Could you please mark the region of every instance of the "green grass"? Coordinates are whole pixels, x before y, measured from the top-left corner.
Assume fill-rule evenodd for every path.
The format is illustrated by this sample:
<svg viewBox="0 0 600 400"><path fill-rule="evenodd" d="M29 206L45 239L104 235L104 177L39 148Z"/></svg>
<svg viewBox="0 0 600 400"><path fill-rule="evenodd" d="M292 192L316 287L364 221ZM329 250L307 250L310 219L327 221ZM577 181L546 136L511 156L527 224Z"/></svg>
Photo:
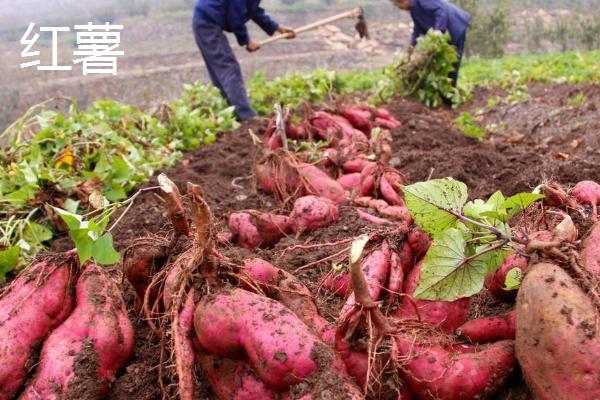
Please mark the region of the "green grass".
<svg viewBox="0 0 600 400"><path fill-rule="evenodd" d="M551 53L540 55L521 55L507 56L499 59L489 60L470 59L466 60L460 74L466 83L473 86L491 86L499 84L515 71L519 74L521 82L568 83L600 82L600 51Z"/></svg>

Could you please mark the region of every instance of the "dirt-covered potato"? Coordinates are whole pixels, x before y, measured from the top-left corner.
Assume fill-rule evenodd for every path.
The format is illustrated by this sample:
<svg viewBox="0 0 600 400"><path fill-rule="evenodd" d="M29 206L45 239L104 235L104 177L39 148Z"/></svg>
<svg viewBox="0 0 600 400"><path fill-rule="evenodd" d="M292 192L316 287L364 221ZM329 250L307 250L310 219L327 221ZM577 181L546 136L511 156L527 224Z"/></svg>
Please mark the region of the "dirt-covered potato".
<svg viewBox="0 0 600 400"><path fill-rule="evenodd" d="M548 400L564 400L568 399L589 400L600 399L600 335L598 324L599 316L589 298L571 277L561 267L550 264L537 264L532 267L524 279L517 298L516 319L516 354L526 380L539 399Z"/></svg>

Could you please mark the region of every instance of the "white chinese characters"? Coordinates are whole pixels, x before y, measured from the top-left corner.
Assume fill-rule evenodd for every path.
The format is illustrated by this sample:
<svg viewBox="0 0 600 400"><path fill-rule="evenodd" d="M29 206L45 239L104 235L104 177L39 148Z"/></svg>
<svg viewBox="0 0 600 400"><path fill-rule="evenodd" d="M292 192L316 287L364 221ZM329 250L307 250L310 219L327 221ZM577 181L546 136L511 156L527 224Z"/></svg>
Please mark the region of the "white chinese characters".
<svg viewBox="0 0 600 400"><path fill-rule="evenodd" d="M77 33L77 49L73 51L74 60L72 64L82 64L82 75L97 74L106 74L117 75L117 57L124 55L124 51L118 49L120 45L122 25L113 25L107 22L102 25L95 25L90 22L86 25L75 25L74 29ZM21 69L36 66L38 70L55 71L67 71L73 68L69 65L59 65L58 56L59 33L71 31L70 27L40 27L38 32L50 32L52 36L52 54L50 65L41 65L39 50L35 51L32 50L40 37L40 33L34 31L35 23L31 22L28 27L20 42L24 47L21 53L22 58L29 60L20 64Z"/></svg>

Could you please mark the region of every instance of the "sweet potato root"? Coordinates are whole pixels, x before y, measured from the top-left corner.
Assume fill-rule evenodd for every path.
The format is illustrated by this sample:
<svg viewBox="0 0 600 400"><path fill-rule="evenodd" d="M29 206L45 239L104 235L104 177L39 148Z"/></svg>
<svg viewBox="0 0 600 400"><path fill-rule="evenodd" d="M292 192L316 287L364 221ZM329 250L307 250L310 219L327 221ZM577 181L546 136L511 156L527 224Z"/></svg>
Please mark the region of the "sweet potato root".
<svg viewBox="0 0 600 400"><path fill-rule="evenodd" d="M342 185L330 177L324 172L318 168L310 164L300 163L297 168L299 174L305 182L306 194L313 195L329 199L335 204L338 205L346 204L348 201L347 195Z"/></svg>
<svg viewBox="0 0 600 400"><path fill-rule="evenodd" d="M371 111L361 106L351 106L351 107L341 110L340 114L350 122L353 127L363 132L368 136L370 136L372 127L371 121L373 118Z"/></svg>
<svg viewBox="0 0 600 400"><path fill-rule="evenodd" d="M432 325L438 327L445 332L452 333L466 321L470 302L468 298L459 299L452 302L437 301L417 300L411 297L418 285L422 264L418 264L405 279L404 289L407 296L403 296L398 309L395 315L400 318L419 319Z"/></svg>
<svg viewBox="0 0 600 400"><path fill-rule="evenodd" d="M378 301L388 280L390 272L390 262L391 252L388 244L385 241L380 248L374 251L365 257L361 263L361 268L366 279L371 297L374 301ZM340 320L345 320L347 315L354 309L356 302L354 291L348 298L340 313Z"/></svg>
<svg viewBox="0 0 600 400"><path fill-rule="evenodd" d="M530 387L538 398L555 400L564 399L592 400L600 398L600 386L597 381L600 374L600 339L598 335L598 313L590 299L570 276L560 267L550 264L537 264L530 267L523 281L517 297L516 318L516 353L524 375Z"/></svg>
<svg viewBox="0 0 600 400"><path fill-rule="evenodd" d="M253 250L258 247L267 247L272 246L278 242L281 238L295 231L295 226L293 222L289 217L281 215L274 215L250 210L231 214L228 221L229 228L233 234L233 240L243 247L249 250Z"/></svg>
<svg viewBox="0 0 600 400"><path fill-rule="evenodd" d="M279 394L271 389L257 377L246 361L229 359L198 352L197 355L202 370L209 382L213 391L219 400L255 400L253 399L276 400L280 399Z"/></svg>
<svg viewBox="0 0 600 400"><path fill-rule="evenodd" d="M107 392L117 370L123 367L133 352L134 338L133 328L127 314L126 308L117 284L108 277L102 268L89 262L77 283L76 306L73 312L66 321L53 331L44 344L41 355L41 361L34 379L28 384L20 398L24 400L37 399L81 398L92 399L102 399Z"/></svg>
<svg viewBox="0 0 600 400"><path fill-rule="evenodd" d="M508 291L504 289L507 274L514 268L518 268L525 272L528 266L528 259L518 254L515 253L508 256L496 272L485 278L485 287L496 297L503 300L512 301L516 298L517 290L512 290Z"/></svg>
<svg viewBox="0 0 600 400"><path fill-rule="evenodd" d="M431 240L428 234L419 228L415 226L409 233L408 238L408 242L417 260L419 260L424 257L428 250L431 244Z"/></svg>
<svg viewBox="0 0 600 400"><path fill-rule="evenodd" d="M294 222L299 232L313 231L329 225L335 222L339 219L339 212L338 208L330 199L313 196L306 196L296 200L290 217Z"/></svg>
<svg viewBox="0 0 600 400"><path fill-rule="evenodd" d="M600 222L593 225L588 232L582 242L581 258L584 266L587 270L593 273L600 278Z"/></svg>
<svg viewBox="0 0 600 400"><path fill-rule="evenodd" d="M178 385L179 399L184 400L194 400L195 381L194 372L195 357L193 343L194 330L193 327L193 316L195 308L195 303L194 292L192 289L188 294L181 310L173 322L172 332L173 338L173 344L175 355L175 361L178 380Z"/></svg>
<svg viewBox="0 0 600 400"><path fill-rule="evenodd" d="M232 358L246 356L251 366L263 382L277 390L287 390L290 386L301 382L309 375L323 369L330 369L335 358L331 350L313 334L307 326L294 314L278 302L240 289L234 289L220 294L205 296L197 307L194 316L194 325L197 338L202 348L213 355ZM316 352L327 355L330 362L326 365L319 365L313 356Z"/></svg>
<svg viewBox="0 0 600 400"><path fill-rule="evenodd" d="M598 211L597 209L600 202L600 184L592 181L581 181L571 190L570 194L575 197L578 202L582 204L587 204L591 205L592 209L592 221L594 222L598 221Z"/></svg>
<svg viewBox="0 0 600 400"><path fill-rule="evenodd" d="M480 319L473 320L469 321L457 329L456 334L476 343L487 343L505 340L515 340L515 315L513 311L504 316Z"/></svg>
<svg viewBox="0 0 600 400"><path fill-rule="evenodd" d="M356 189L360 186L361 177L361 173L348 173L350 174L342 175L339 179L338 177L337 182L341 184L342 187L346 190L352 191Z"/></svg>
<svg viewBox="0 0 600 400"><path fill-rule="evenodd" d="M0 399L5 400L12 398L21 386L28 372L27 364L36 345L46 337L50 331L61 323L67 318L73 307L73 296L71 284L71 267L68 259L56 260L49 259L37 263L25 270L10 286L0 301Z"/></svg>
<svg viewBox="0 0 600 400"><path fill-rule="evenodd" d="M402 361L403 378L415 395L421 400L468 400L490 397L503 385L515 366L514 341L504 341L493 344L478 351L474 349L466 349L460 352L455 349L450 350L438 345L433 345L414 343L414 338L408 335L399 337L395 342L398 348L398 352L401 356L408 357L408 361Z"/></svg>
<svg viewBox="0 0 600 400"><path fill-rule="evenodd" d="M351 287L350 286L350 278L347 273L337 274L331 271L328 273L323 281L323 287L329 290L335 294L340 296L345 297L349 295Z"/></svg>
<svg viewBox="0 0 600 400"><path fill-rule="evenodd" d="M276 267L270 263L260 259L257 258L244 261L244 269L249 276L258 283L268 296L280 302L287 307L308 326L313 329L325 343L330 344L333 342L333 331L328 323L319 313L316 305L308 288L297 278L293 275Z"/></svg>

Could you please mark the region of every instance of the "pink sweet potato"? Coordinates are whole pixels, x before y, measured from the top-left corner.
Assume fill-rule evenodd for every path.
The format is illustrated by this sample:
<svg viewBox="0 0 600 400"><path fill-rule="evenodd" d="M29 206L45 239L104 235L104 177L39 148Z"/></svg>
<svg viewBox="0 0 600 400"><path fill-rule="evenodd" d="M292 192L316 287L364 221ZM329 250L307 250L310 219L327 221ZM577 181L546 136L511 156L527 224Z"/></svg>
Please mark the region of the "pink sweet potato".
<svg viewBox="0 0 600 400"><path fill-rule="evenodd" d="M439 345L415 343L414 338L409 335L399 337L396 341L399 355L409 358L402 367L403 379L415 395L421 400L468 400L491 397L506 381L515 366L514 341L504 341L495 343L480 350L470 349L460 352L453 349L447 349Z"/></svg>
<svg viewBox="0 0 600 400"><path fill-rule="evenodd" d="M374 162L369 160L366 158L354 158L343 163L342 168L347 173L360 173L367 167L375 164Z"/></svg>
<svg viewBox="0 0 600 400"><path fill-rule="evenodd" d="M582 248L580 253L583 264L584 267L589 271L600 277L600 221L592 226L582 241Z"/></svg>
<svg viewBox="0 0 600 400"><path fill-rule="evenodd" d="M298 278L286 271L280 269L268 262L261 259L256 258L244 261L244 270L250 277L258 283L268 296L280 302L287 307L308 326L314 329L321 339L328 344L332 343L333 335L330 325L319 313L310 291Z"/></svg>
<svg viewBox="0 0 600 400"><path fill-rule="evenodd" d="M339 179L338 177L337 182L341 184L344 189L347 190L351 191L356 189L360 186L361 178L361 174L359 173L348 173L350 174L342 175Z"/></svg>
<svg viewBox="0 0 600 400"><path fill-rule="evenodd" d="M456 334L476 343L487 343L505 340L515 340L515 315L513 311L504 316L479 319L469 321L457 329Z"/></svg>
<svg viewBox="0 0 600 400"><path fill-rule="evenodd" d="M194 325L198 342L205 351L218 356L231 358L247 357L249 364L263 382L278 391L288 390L290 386L304 381L308 375L333 369L336 358L331 349L317 338L298 317L277 301L239 289L219 293L219 294L205 296L196 309L194 316ZM329 362L318 363L313 354L323 354Z"/></svg>
<svg viewBox="0 0 600 400"><path fill-rule="evenodd" d="M355 351L345 338L345 328L341 327L336 330L335 339L335 348L342 358L348 372L355 380L360 387L364 387L367 379L368 367L368 354L364 351Z"/></svg>
<svg viewBox="0 0 600 400"><path fill-rule="evenodd" d="M249 250L253 250L258 247L267 247L272 246L285 236L294 232L295 228L293 221L288 216L269 214L251 210L231 214L228 222L229 228L233 234L233 239L241 246Z"/></svg>
<svg viewBox="0 0 600 400"><path fill-rule="evenodd" d="M522 282L517 298L516 317L516 355L528 385L534 393L534 398L555 400L564 399L591 400L600 399L600 385L598 381L600 374L600 337L598 333L598 312L590 297L580 288L578 283L561 267L550 264L531 265Z"/></svg>
<svg viewBox="0 0 600 400"><path fill-rule="evenodd" d="M313 196L306 196L296 200L290 217L294 222L298 231L302 232L307 231L313 231L327 226L335 222L339 219L339 212L338 208L330 199Z"/></svg>
<svg viewBox="0 0 600 400"><path fill-rule="evenodd" d="M34 379L28 384L20 398L21 400L38 399L82 398L84 393L86 399L102 399L107 392L117 370L123 367L133 352L134 338L133 329L118 285L108 277L102 268L89 262L78 280L76 288L76 306L69 318L56 329L52 333L44 343L41 354L41 361Z"/></svg>
<svg viewBox="0 0 600 400"><path fill-rule="evenodd" d="M351 289L350 282L350 278L347 273L337 274L330 270L323 281L323 287L329 290L335 294L340 296L345 297L349 295Z"/></svg>
<svg viewBox="0 0 600 400"><path fill-rule="evenodd" d="M365 276L369 288L369 292L373 301L379 300L383 289L388 281L390 270L390 261L391 253L388 243L384 242L380 249L375 250L364 258L361 263L361 268ZM356 303L354 291L348 298L340 313L340 320L345 320L347 315L354 309Z"/></svg>
<svg viewBox="0 0 600 400"><path fill-rule="evenodd" d="M505 290L505 282L507 274L514 268L520 268L524 273L527 269L528 263L528 259L516 253L515 253L508 256L496 272L485 278L485 287L496 297L503 300L511 301L515 299L517 294L517 290L511 290L509 291Z"/></svg>
<svg viewBox="0 0 600 400"><path fill-rule="evenodd" d="M598 211L597 209L600 202L600 184L593 181L581 181L571 190L570 194L576 198L576 200L582 204L587 204L591 205L592 209L592 221L598 221Z"/></svg>
<svg viewBox="0 0 600 400"><path fill-rule="evenodd" d="M361 172L361 181L359 186L358 195L361 196L366 196L373 197L375 193L376 181L377 179L376 174L379 169L379 165L375 164L370 164L365 167Z"/></svg>
<svg viewBox="0 0 600 400"><path fill-rule="evenodd" d="M347 195L342 185L330 177L324 172L318 168L312 165L303 163L299 163L297 167L298 172L305 182L306 190L307 194L323 197L333 201L334 204L339 205L346 204L348 201Z"/></svg>
<svg viewBox="0 0 600 400"><path fill-rule="evenodd" d="M380 180L380 185L379 189L384 200L389 204L393 206L400 206L404 207L405 203L403 199L403 194L400 188L400 185L404 184L402 176L396 172L388 171L383 173Z"/></svg>
<svg viewBox="0 0 600 400"><path fill-rule="evenodd" d="M417 260L419 260L423 258L427 252L431 244L431 240L428 234L422 230L418 227L414 227L409 233L407 240Z"/></svg>
<svg viewBox="0 0 600 400"><path fill-rule="evenodd" d="M0 301L0 399L7 400L13 397L22 384L28 373L28 362L37 344L41 342L48 334L54 328L64 321L72 310L73 304L72 288L70 283L71 275L71 266L67 259L55 260L48 259L37 263L27 269L12 283Z"/></svg>
<svg viewBox="0 0 600 400"><path fill-rule="evenodd" d="M404 272L402 266L402 262L399 253L392 250L390 260L390 274L389 278L388 289L390 292L390 296L394 296L398 294L402 293L404 280Z"/></svg>
<svg viewBox="0 0 600 400"><path fill-rule="evenodd" d="M353 106L348 108L341 110L341 115L349 121L354 128L360 130L368 136L370 136L372 127L371 120L373 116L370 110L366 110L362 107Z"/></svg>
<svg viewBox="0 0 600 400"><path fill-rule="evenodd" d="M172 330L176 369L177 370L179 399L184 400L194 400L195 381L194 372L195 357L193 343L194 330L193 327L193 316L195 308L195 298L193 289L186 297L185 302L181 310L173 322Z"/></svg>
<svg viewBox="0 0 600 400"><path fill-rule="evenodd" d="M197 355L202 370L209 382L213 391L219 400L278 400L280 395L271 389L257 377L246 361L229 359L198 352Z"/></svg>
<svg viewBox="0 0 600 400"><path fill-rule="evenodd" d="M448 333L452 333L466 321L469 307L470 299L466 298L461 299L451 302L437 301L417 300L411 297L418 285L422 265L421 263L416 266L405 279L405 284L404 288L405 292L408 296L403 297L396 314L398 318L419 319L437 327Z"/></svg>

